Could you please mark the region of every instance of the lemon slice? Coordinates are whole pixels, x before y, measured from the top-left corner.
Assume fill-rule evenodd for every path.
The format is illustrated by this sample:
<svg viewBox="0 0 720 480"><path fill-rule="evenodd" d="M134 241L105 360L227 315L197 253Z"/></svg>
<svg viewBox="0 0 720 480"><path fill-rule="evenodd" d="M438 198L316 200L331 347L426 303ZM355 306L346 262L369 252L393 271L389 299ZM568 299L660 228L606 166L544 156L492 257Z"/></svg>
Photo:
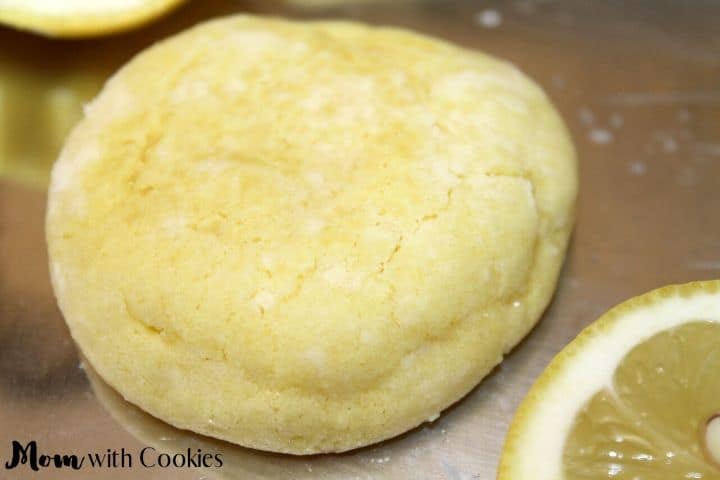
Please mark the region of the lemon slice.
<svg viewBox="0 0 720 480"><path fill-rule="evenodd" d="M43 76L27 72L8 70L0 60L0 124L5 126L0 132L0 178L7 178L29 187L46 188L51 167L64 141L66 135L82 115L82 105L99 90L104 79L100 73L82 72L77 74L59 75L50 74Z"/></svg>
<svg viewBox="0 0 720 480"><path fill-rule="evenodd" d="M73 37L85 37L111 33L132 28L163 14L185 0L0 0L0 22L19 28L52 36Z"/></svg>
<svg viewBox="0 0 720 480"><path fill-rule="evenodd" d="M634 480L695 479L720 479L720 280L666 287L632 299L612 309L586 329L555 358L534 385L517 412L506 441L498 473L499 480L571 480L621 479Z"/></svg>

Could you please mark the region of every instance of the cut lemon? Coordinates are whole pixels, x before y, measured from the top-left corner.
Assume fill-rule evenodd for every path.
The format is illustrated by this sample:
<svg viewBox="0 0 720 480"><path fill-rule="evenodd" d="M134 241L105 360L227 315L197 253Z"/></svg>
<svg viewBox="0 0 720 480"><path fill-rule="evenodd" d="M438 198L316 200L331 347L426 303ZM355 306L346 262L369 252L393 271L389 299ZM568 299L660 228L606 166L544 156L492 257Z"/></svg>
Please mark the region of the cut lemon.
<svg viewBox="0 0 720 480"><path fill-rule="evenodd" d="M684 479L720 479L720 280L666 287L632 299L612 309L587 328L554 359L532 388L518 410L507 437L498 472L499 480L586 480L609 479L645 480Z"/></svg>
<svg viewBox="0 0 720 480"><path fill-rule="evenodd" d="M30 187L45 188L48 182L50 169L64 141L66 135L82 115L82 104L90 99L100 88L104 79L100 73L86 72L65 75L50 73L44 76L31 72L26 72L9 68L0 59L0 125L4 126L0 133L0 178L7 178Z"/></svg>
<svg viewBox="0 0 720 480"><path fill-rule="evenodd" d="M0 22L25 30L29 30L51 36L72 37L82 37L106 34L129 29L158 17L185 0L0 0Z"/></svg>

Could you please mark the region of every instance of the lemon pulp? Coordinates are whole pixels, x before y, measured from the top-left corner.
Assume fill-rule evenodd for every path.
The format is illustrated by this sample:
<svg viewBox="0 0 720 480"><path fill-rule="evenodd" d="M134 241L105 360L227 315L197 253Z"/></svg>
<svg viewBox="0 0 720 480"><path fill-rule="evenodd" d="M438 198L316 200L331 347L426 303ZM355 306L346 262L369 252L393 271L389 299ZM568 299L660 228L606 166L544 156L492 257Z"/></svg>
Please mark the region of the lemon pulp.
<svg viewBox="0 0 720 480"><path fill-rule="evenodd" d="M720 479L720 423L717 419L720 412L720 323L698 320L659 333L639 344L626 355L614 373L612 389L604 389L593 396L576 417L563 451L564 477L578 480L607 478L642 479Z"/></svg>

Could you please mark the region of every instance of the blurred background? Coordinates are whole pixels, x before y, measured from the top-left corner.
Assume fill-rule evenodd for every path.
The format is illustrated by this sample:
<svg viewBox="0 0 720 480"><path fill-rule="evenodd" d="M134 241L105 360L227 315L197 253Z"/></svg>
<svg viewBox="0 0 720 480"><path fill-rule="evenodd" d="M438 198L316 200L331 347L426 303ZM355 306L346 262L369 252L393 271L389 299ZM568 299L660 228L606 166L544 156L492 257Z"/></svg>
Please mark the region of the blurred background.
<svg viewBox="0 0 720 480"><path fill-rule="evenodd" d="M665 284L720 277L720 2L709 0L499 0L189 0L163 17L134 31L87 39L53 39L0 26L0 459L8 460L11 440L36 441L48 452L82 452L124 448L136 452L145 445L172 452L198 448L226 455L222 469L110 469L101 478L401 478L492 479L509 422L522 397L549 360L586 325L617 302ZM43 229L46 187L50 168L67 134L109 75L148 45L207 18L241 12L299 18L339 18L406 27L510 60L544 87L567 121L578 150L582 177L577 226L556 298L537 328L484 383L438 419L392 441L345 454L299 458L255 452L171 428L128 404L83 365L55 303L49 283ZM17 470L0 474L1 478L98 478L96 471L84 470L65 475L54 471L43 474Z"/></svg>

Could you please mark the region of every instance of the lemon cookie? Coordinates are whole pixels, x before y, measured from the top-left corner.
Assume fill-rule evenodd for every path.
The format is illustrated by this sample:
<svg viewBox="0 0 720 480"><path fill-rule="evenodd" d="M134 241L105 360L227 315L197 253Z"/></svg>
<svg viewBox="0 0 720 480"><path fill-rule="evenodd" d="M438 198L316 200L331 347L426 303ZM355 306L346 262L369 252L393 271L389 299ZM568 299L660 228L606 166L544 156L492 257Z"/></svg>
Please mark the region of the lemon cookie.
<svg viewBox="0 0 720 480"><path fill-rule="evenodd" d="M543 92L512 66L488 56L403 30L339 22L296 22L237 15L205 23L161 43L140 54L111 79L70 136L53 171L48 203L47 234L53 283L59 303L76 342L101 376L133 403L173 425L259 449L300 454L346 450L386 439L431 419L471 390L533 326L551 298L571 230L576 187L576 158L565 127Z"/></svg>

